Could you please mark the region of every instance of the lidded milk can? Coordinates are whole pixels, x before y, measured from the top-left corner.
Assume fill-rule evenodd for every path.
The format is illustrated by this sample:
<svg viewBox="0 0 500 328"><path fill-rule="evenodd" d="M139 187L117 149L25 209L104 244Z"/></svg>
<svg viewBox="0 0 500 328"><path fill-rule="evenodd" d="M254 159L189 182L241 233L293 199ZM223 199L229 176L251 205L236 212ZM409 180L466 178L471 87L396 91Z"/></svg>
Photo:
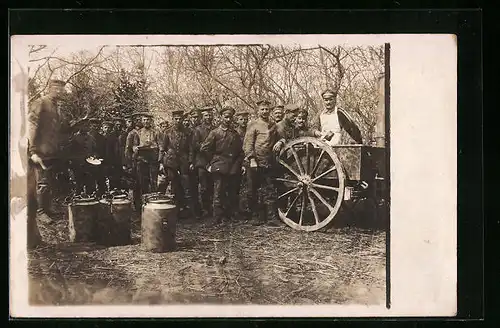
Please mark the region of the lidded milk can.
<svg viewBox="0 0 500 328"><path fill-rule="evenodd" d="M145 250L153 252L163 252L175 250L175 239L178 210L174 203L171 195L154 193L152 194L143 195L143 201L141 227L141 232L142 246Z"/></svg>
<svg viewBox="0 0 500 328"><path fill-rule="evenodd" d="M127 192L122 190L114 190L102 196L104 197L99 202L99 216L97 224L99 243L103 245L112 246L121 246L131 244L131 227L132 203L128 198Z"/></svg>

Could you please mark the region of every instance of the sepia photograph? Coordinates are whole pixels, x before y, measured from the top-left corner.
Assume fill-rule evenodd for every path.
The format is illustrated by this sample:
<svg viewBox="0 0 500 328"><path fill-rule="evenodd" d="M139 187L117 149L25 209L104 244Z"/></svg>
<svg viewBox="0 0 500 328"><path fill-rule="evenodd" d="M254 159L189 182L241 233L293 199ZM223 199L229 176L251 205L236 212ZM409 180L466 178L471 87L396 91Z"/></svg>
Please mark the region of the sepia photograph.
<svg viewBox="0 0 500 328"><path fill-rule="evenodd" d="M194 38L191 43L166 42L122 43L108 42L37 42L34 36L23 50L24 61L12 57L11 104L19 115L11 115L10 220L24 220L25 239L17 243L26 250L26 304L33 307L95 305L119 306L134 305L275 305L352 305L391 309L390 228L394 218L391 210L390 103L392 68L390 64L391 42L375 37L372 42L277 42L249 38L251 42L207 42Z"/></svg>

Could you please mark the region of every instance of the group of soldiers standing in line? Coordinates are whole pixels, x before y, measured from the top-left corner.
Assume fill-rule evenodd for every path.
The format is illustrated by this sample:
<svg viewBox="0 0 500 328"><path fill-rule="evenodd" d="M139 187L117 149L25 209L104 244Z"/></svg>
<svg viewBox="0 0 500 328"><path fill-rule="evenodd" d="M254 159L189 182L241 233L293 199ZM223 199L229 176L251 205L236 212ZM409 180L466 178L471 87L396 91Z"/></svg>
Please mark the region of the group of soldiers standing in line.
<svg viewBox="0 0 500 328"><path fill-rule="evenodd" d="M210 106L185 112L180 110L172 111L172 123L163 122L157 127L153 127L153 117L147 112L101 122L95 118L84 118L72 124L72 135L64 153L73 155L69 161L76 185L76 192L95 193L98 198L111 189L133 189L133 199L135 210L141 210L142 195L154 192L164 193L170 187L181 216L186 214L197 219L213 217L216 224L242 217L251 220L253 224L277 225L276 190L273 180L279 170L276 160L276 156L288 140L301 136L313 136L330 140L340 132L343 117L335 115L334 125L324 115L314 128L309 128L307 124L308 111L295 104L273 106L267 99L256 102L258 118L249 122L249 112L237 111L231 107L224 107L218 111ZM28 235L36 233L36 216L51 222L50 199L50 180L47 167L62 157L57 146L61 143L61 110L65 109L59 105L61 96L64 92L64 82L55 80L49 82L49 94L36 101L29 110L29 146L30 168L28 176ZM325 114L336 112L335 92L328 90L322 93L326 108ZM243 196L245 207L240 207L240 193L243 183L247 192ZM91 157L102 159L101 165L92 165L86 160ZM358 130L353 139L361 139Z"/></svg>

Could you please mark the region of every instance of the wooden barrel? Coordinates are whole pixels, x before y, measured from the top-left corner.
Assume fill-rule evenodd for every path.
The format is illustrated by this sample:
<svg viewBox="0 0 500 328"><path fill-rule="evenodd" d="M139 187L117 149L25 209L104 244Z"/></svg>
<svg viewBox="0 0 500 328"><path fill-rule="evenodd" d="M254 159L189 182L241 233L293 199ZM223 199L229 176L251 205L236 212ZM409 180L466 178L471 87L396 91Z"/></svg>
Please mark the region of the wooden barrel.
<svg viewBox="0 0 500 328"><path fill-rule="evenodd" d="M142 210L141 237L143 249L153 252L162 252L175 250L176 245L175 240L177 218L178 214L178 210L170 198L163 196L154 196L156 197L145 198Z"/></svg>
<svg viewBox="0 0 500 328"><path fill-rule="evenodd" d="M69 222L68 226L69 230L69 238L70 242L97 242L96 229L96 223L98 215L99 203L95 198L84 198L82 199L75 199L72 203L68 205L68 216Z"/></svg>

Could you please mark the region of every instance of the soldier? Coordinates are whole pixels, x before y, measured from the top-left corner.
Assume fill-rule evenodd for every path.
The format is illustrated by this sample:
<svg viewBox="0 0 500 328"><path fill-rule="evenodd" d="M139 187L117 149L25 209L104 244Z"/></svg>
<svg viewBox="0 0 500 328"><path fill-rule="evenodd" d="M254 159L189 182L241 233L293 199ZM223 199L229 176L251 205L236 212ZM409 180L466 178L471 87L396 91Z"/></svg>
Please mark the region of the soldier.
<svg viewBox="0 0 500 328"><path fill-rule="evenodd" d="M209 133L214 128L212 124L213 119L212 112L212 107L208 106L200 110L202 118L201 124L194 130L192 138L190 153L190 171L195 173L193 175L196 180L196 184L193 187L193 195L194 213L198 219L202 214L205 217L210 217L212 213L213 179L211 174L208 173L207 168L207 161L206 154L200 152L200 147L205 140ZM198 181L200 186L199 193L201 196L201 208L198 199ZM202 209L203 213L200 213Z"/></svg>
<svg viewBox="0 0 500 328"><path fill-rule="evenodd" d="M158 192L162 193L166 193L168 188L168 184L169 182L166 176L166 174L165 169L164 169L162 164L160 162L160 167L158 177L158 186L157 188ZM162 144L167 130L169 128L169 124L167 120L163 121L159 124L158 138L160 145Z"/></svg>
<svg viewBox="0 0 500 328"><path fill-rule="evenodd" d="M105 139L100 131L101 125L100 120L96 118L89 119L90 129L89 134L94 138L96 146L95 151L95 157L100 159L104 159L105 149ZM96 181L97 189L95 187L88 191L90 193L96 193L96 196L100 197L105 192L106 188L105 173L102 169L101 165L91 166L91 172Z"/></svg>
<svg viewBox="0 0 500 328"><path fill-rule="evenodd" d="M189 126L193 128L195 128L200 125L202 117L200 112L197 108L193 108L187 113L186 117L190 123Z"/></svg>
<svg viewBox="0 0 500 328"><path fill-rule="evenodd" d="M295 138L295 121L299 107L298 105L294 104L290 104L285 106L285 116L283 120L276 124L276 128L278 135L280 139L276 144L273 150L276 152L279 152L286 142L291 140Z"/></svg>
<svg viewBox="0 0 500 328"><path fill-rule="evenodd" d="M28 230L27 234L28 242L28 248L31 249L42 243L39 233L36 220L38 215L38 219L48 223L52 222L50 201L51 199L51 181L49 169L57 159L60 141L61 117L61 113L60 102L65 92L65 82L56 80L51 80L48 84L48 95L34 101L28 113L28 153L29 157L28 166L28 200L27 204L28 208L27 222Z"/></svg>
<svg viewBox="0 0 500 328"><path fill-rule="evenodd" d="M214 184L213 203L213 213L216 224L222 223L223 219L231 220L236 212L238 205L238 199L237 194L240 180L236 177L240 177L243 169L242 164L244 156L242 148L242 140L239 134L232 127L232 122L235 111L232 107L226 107L221 109L221 125L210 131L207 137L201 146L200 152L205 154L208 164L208 170L213 177Z"/></svg>
<svg viewBox="0 0 500 328"><path fill-rule="evenodd" d="M152 128L153 116L147 113L141 114L143 127L137 132L138 138L135 138L132 147L134 155L136 159L140 199L142 200L142 196L148 193L155 192L157 187L157 178L159 165L158 161L159 155L159 145L160 141L158 137L158 133Z"/></svg>
<svg viewBox="0 0 500 328"><path fill-rule="evenodd" d="M177 110L172 112L173 121L173 125L165 132L163 141L160 145L160 152L158 160L163 164L163 167L166 171L168 180L170 181L174 195L175 201L180 213L186 209L186 203L184 189L182 182L182 176L187 177L190 165L189 160L189 151L187 151L190 146L190 134L185 128L183 124L184 115L182 110Z"/></svg>
<svg viewBox="0 0 500 328"><path fill-rule="evenodd" d="M245 160L249 162L249 169L247 173L249 208L254 211L258 210L259 217L253 217L253 225L259 225L266 222L269 225L277 225L276 218L275 202L277 198L273 182L275 161L274 157L273 148L277 141L278 137L275 123L270 121L270 102L266 100L257 102L259 118L251 123L249 125L245 135L243 147L245 155ZM262 195L262 203L259 205L258 194Z"/></svg>
<svg viewBox="0 0 500 328"><path fill-rule="evenodd" d="M117 140L118 146L118 153L119 159L117 165L118 165L116 175L117 182L117 187L121 189L127 189L124 179L126 174L126 164L125 151L127 134L128 134L125 120L120 118L115 118L115 130L114 130Z"/></svg>
<svg viewBox="0 0 500 328"><path fill-rule="evenodd" d="M282 105L276 105L273 109L272 114L272 118L276 124L282 121L284 117L284 112L283 114L284 106Z"/></svg>
<svg viewBox="0 0 500 328"><path fill-rule="evenodd" d="M243 179L245 172L243 172L242 175L235 175L233 178L238 180L237 184L238 190L237 188L238 201L239 207L242 214L249 212L248 205L248 199L246 199L246 194L241 195L242 190L246 190L247 186L245 178ZM249 111L240 111L235 114L236 120L235 125L235 129L240 136L243 142L246 132L248 123L249 115ZM244 171L248 171L248 167L245 165L243 165ZM248 163L243 162L247 165Z"/></svg>
<svg viewBox="0 0 500 328"><path fill-rule="evenodd" d="M313 123L313 132L315 136L325 139L330 145L338 145L341 141L341 134L342 130L345 130L355 142L361 144L362 140L361 132L352 119L343 109L337 107L336 105L337 93L331 90L326 90L321 95L324 101L325 106L325 110L319 112Z"/></svg>
<svg viewBox="0 0 500 328"><path fill-rule="evenodd" d="M87 193L95 188L96 182L95 177L93 176L91 164L87 163L86 159L92 156L96 156L96 143L94 138L89 133L89 119L82 119L74 125L76 132L71 140L71 149L76 156L73 157L71 161L71 167L74 174L76 185L76 194Z"/></svg>
<svg viewBox="0 0 500 328"><path fill-rule="evenodd" d="M295 120L295 133L294 133L296 137L301 137L305 136L314 137L314 132L310 130L307 123L308 121L308 111L305 109L299 109L297 116Z"/></svg>
<svg viewBox="0 0 500 328"><path fill-rule="evenodd" d="M127 117L127 122L132 121L132 129L128 132L125 145L125 149L126 171L133 181L132 186L134 206L136 211L140 212L141 206L141 201L139 181L136 155L133 150L133 146L139 143L139 136L138 132L143 126L138 114L134 114ZM130 129L130 125L127 125L127 129Z"/></svg>
<svg viewBox="0 0 500 328"><path fill-rule="evenodd" d="M191 129L189 128L193 127L193 124L189 117L186 115L183 119L183 124L186 129Z"/></svg>
<svg viewBox="0 0 500 328"><path fill-rule="evenodd" d="M109 121L104 121L102 125L102 134L104 139L102 171L103 171L106 178L109 179L109 186L110 190L114 189L119 187L121 162L119 147L119 143L118 136L114 130L113 132L113 122Z"/></svg>

